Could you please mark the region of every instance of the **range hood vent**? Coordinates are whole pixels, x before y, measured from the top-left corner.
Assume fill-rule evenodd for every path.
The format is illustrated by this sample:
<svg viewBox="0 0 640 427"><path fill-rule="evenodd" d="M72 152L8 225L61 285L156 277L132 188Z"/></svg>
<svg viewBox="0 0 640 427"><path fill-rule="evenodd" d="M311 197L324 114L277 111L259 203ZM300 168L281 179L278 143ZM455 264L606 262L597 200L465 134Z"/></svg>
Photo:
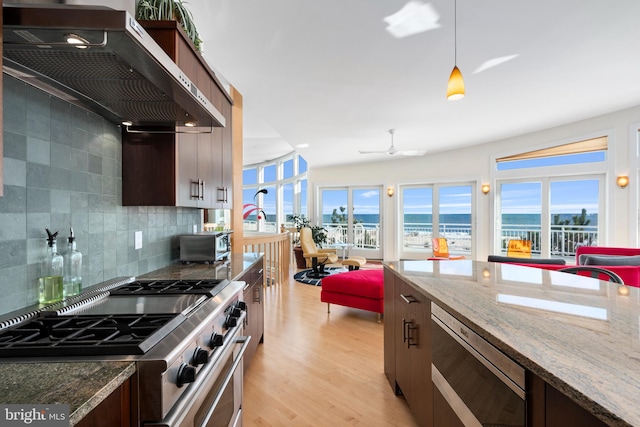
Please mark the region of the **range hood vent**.
<svg viewBox="0 0 640 427"><path fill-rule="evenodd" d="M224 117L129 13L104 7L57 5L5 5L3 9L3 71L66 100L96 113L115 123L129 122L135 127L194 125L200 127L225 127ZM66 41L70 33L89 44L82 48L70 44Z"/></svg>

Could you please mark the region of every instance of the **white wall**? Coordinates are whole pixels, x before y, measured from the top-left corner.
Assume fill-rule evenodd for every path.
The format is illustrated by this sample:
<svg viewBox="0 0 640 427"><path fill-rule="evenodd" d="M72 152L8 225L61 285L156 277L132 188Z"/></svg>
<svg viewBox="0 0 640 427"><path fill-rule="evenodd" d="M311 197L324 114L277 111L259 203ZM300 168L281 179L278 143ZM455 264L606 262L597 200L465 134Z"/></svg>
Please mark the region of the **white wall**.
<svg viewBox="0 0 640 427"><path fill-rule="evenodd" d="M606 220L605 241L599 245L614 246L638 246L637 173L637 130L640 126L640 105L624 110L541 131L461 149L427 154L423 157L415 157L376 162L318 168L310 167L308 176L310 207L310 212L315 214L317 207L317 190L319 186L352 185L367 185L396 186L396 194L390 198L385 195L383 213L385 223L384 241L395 243L384 247L384 260L397 260L399 251L396 246L398 219L398 185L414 183L439 183L469 181L476 183L475 217L477 222L476 245L473 250L475 259L485 259L490 252L494 226L492 218L495 182L493 169L495 157L576 141L597 135L609 134L609 146L606 194ZM627 174L631 183L624 189L617 188L615 180L618 174ZM481 193L479 188L482 183L491 183L491 192L486 196Z"/></svg>

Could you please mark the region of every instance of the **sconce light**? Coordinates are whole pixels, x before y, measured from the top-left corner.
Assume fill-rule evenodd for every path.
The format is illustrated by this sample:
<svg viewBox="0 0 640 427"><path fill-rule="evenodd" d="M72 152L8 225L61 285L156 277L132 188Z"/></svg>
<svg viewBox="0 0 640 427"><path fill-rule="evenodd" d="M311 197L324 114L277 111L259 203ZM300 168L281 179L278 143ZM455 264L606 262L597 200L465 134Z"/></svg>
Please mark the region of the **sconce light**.
<svg viewBox="0 0 640 427"><path fill-rule="evenodd" d="M618 176L616 181L617 185L621 188L625 188L629 183L629 178L625 175L621 175L619 176Z"/></svg>
<svg viewBox="0 0 640 427"><path fill-rule="evenodd" d="M490 190L490 185L488 184L484 184L481 186L481 190L483 194L488 194Z"/></svg>
<svg viewBox="0 0 640 427"><path fill-rule="evenodd" d="M483 279L490 279L491 277L491 272L488 268L484 268L482 272L482 275Z"/></svg>
<svg viewBox="0 0 640 427"><path fill-rule="evenodd" d="M624 285L619 285L618 290L617 290L619 295L624 296L629 296L630 291L628 287Z"/></svg>
<svg viewBox="0 0 640 427"><path fill-rule="evenodd" d="M387 189L387 194L390 198L391 197L394 195L394 188L393 186L389 186Z"/></svg>

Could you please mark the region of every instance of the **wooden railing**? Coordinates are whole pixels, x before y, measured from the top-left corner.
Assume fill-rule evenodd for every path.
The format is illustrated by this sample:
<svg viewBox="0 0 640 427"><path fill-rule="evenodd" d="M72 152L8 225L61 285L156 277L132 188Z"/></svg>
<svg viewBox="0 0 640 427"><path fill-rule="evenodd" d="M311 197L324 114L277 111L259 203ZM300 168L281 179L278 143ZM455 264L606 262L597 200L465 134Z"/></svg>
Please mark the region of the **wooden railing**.
<svg viewBox="0 0 640 427"><path fill-rule="evenodd" d="M270 285L286 283L289 277L291 258L291 234L287 232L276 234L259 233L253 234L245 233L243 238L244 242L244 252L259 252L264 254L264 259L266 283Z"/></svg>

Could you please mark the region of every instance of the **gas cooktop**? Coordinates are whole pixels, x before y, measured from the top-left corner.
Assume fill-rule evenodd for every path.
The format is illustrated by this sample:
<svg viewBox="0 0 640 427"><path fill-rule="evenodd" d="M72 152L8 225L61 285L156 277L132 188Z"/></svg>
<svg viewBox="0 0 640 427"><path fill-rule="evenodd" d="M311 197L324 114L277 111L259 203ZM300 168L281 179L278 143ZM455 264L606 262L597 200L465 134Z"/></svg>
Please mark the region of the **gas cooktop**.
<svg viewBox="0 0 640 427"><path fill-rule="evenodd" d="M126 355L143 354L184 320L184 315L173 313L171 314L132 314L51 316L39 318L0 332L0 357L28 357L40 354L48 356Z"/></svg>
<svg viewBox="0 0 640 427"><path fill-rule="evenodd" d="M135 280L113 287L101 288L85 296L81 295L73 303L47 307L24 319L17 318L6 323L12 326L0 329L0 357L66 356L140 355L145 353L179 326L207 301L221 292L230 282L225 279L204 280Z"/></svg>
<svg viewBox="0 0 640 427"><path fill-rule="evenodd" d="M230 282L225 279L209 279L207 280L138 280L124 285L109 291L111 295L168 295L191 294L206 294L214 296Z"/></svg>

